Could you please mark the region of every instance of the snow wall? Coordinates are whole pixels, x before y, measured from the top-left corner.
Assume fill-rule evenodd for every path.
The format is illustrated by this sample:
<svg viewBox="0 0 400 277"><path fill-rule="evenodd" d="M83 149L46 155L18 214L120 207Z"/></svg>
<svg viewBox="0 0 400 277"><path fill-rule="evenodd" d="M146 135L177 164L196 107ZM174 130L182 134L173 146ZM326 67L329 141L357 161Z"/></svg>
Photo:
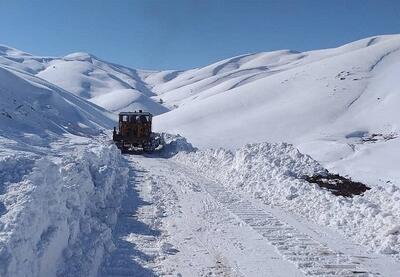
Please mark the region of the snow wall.
<svg viewBox="0 0 400 277"><path fill-rule="evenodd" d="M114 248L111 236L111 231L116 222L117 215L122 197L127 185L127 167L123 165L124 161L115 146L98 146L92 145L80 151L74 152L61 159L46 157L25 157L21 158L11 155L0 158L0 185L1 192L0 207L1 216L0 229L0 276L95 276L104 255Z"/></svg>

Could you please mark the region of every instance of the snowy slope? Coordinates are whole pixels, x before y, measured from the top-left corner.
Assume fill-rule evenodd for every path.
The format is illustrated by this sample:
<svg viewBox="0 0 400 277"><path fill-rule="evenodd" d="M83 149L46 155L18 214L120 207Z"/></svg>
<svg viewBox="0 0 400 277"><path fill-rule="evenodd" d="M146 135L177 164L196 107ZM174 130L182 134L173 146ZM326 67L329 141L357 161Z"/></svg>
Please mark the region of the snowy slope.
<svg viewBox="0 0 400 277"><path fill-rule="evenodd" d="M153 72L135 70L119 65L103 61L93 55L86 53L75 53L67 55L63 57L39 57L5 46L0 46L0 64L5 66L24 71L37 76L78 96L86 99L100 105L104 104L104 108L114 112L130 109L141 109L149 111L155 114L160 114L169 110L157 102L157 99L150 98L155 95L148 87L148 86L142 79Z"/></svg>
<svg viewBox="0 0 400 277"><path fill-rule="evenodd" d="M151 87L153 92L161 96L170 105L181 105L187 102L191 102L198 100L250 83L254 81L298 67L332 57L337 57L343 54L348 53L362 49L390 39L395 39L397 36L382 36L378 37L369 38L351 43L337 48L311 51L307 52L299 52L291 50L282 50L278 51L247 54L220 61L205 67L184 71L169 71L155 72L146 76L144 79ZM312 73L318 75L318 71Z"/></svg>
<svg viewBox="0 0 400 277"><path fill-rule="evenodd" d="M88 136L99 135L102 129L110 129L114 124L113 117L110 113L103 109L43 80L23 71L14 70L0 65L0 136L14 140L26 142L30 144L45 144L53 139L65 134L70 134Z"/></svg>
<svg viewBox="0 0 400 277"><path fill-rule="evenodd" d="M75 53L53 61L49 63L46 69L38 73L38 76L58 85L71 92L79 96L87 99L113 112L126 111L132 109L141 109L152 112L154 114L160 114L169 110L150 97L155 95L141 79L139 71L105 62L92 55L85 53Z"/></svg>
<svg viewBox="0 0 400 277"><path fill-rule="evenodd" d="M348 111L347 107L362 94L367 94L377 90L370 86L372 82L377 88L384 81L379 79L383 76L388 79L387 73L392 73L394 77L397 73L387 66L396 66L396 60L399 55L396 51L400 45L400 37L394 36L374 40L374 44L371 44L371 39L360 41L335 49L297 53L286 51L241 56L230 60L221 62L199 70L182 73L174 79L159 86L169 87L167 92L158 92L168 104L169 100L174 104L182 105L182 108L159 117L160 125L177 129L181 126L196 122L220 130L212 137L231 137L236 128L243 126L245 135L234 136L237 141L234 146L243 145L243 136L252 141L262 139L285 139L293 140L301 134L303 136L316 127L337 119L340 114L344 121L343 113ZM255 70L253 64L263 64L266 69L261 73L249 73L254 80L250 83L241 72L248 69ZM368 103L379 113L383 108L378 105L377 96L386 96L375 92L375 98ZM234 114L234 120L223 120L223 125L215 117L225 119L233 118ZM267 128L274 127L273 135ZM384 118L393 118L389 112ZM191 85L185 85L190 79ZM290 129L281 125L290 125ZM383 69L389 72L380 73ZM375 121L380 122L380 116ZM232 75L239 76L232 79ZM197 130L198 126L191 126ZM294 124L301 121L301 124ZM390 53L390 58L386 57Z"/></svg>
<svg viewBox="0 0 400 277"><path fill-rule="evenodd" d="M123 89L119 90L114 90L110 93L108 93L94 97L90 99L91 102L108 110L113 112L128 111L141 110L146 111L150 111L152 114L157 115L168 111L168 109L152 99L137 91L132 89Z"/></svg>
<svg viewBox="0 0 400 277"><path fill-rule="evenodd" d="M362 178L373 175L376 182L381 176L386 180L400 180L400 175L395 165L400 162L395 150L399 148L399 116L397 107L400 102L398 93L399 86L396 81L400 68L400 36L392 35L364 39L337 48L299 53L291 51L282 51L241 56L214 64L204 68L180 73L170 81L154 86L155 90L167 104L179 106L175 110L156 117L156 125L158 129L184 135L196 145L202 147L220 147L236 148L246 143L268 141L275 142L284 141L293 143L304 152L311 154L314 158L343 173Z"/></svg>

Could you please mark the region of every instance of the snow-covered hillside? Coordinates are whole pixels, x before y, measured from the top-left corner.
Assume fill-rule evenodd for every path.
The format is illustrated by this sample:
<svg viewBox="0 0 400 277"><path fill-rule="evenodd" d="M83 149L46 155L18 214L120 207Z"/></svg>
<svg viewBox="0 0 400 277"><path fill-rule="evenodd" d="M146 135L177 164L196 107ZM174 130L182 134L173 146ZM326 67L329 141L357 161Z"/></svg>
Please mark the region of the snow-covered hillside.
<svg viewBox="0 0 400 277"><path fill-rule="evenodd" d="M364 120L356 109L368 104L374 109L370 112L380 113L385 108L390 108L388 112L379 116L370 116L376 130L383 120L388 121L394 118L391 114L392 107L385 100L394 84L391 76L396 76L399 56L397 51L400 46L400 36L386 36L358 41L338 48L300 53L289 51L281 51L246 55L227 60L199 69L181 73L171 80L155 86L154 90L168 103L182 107L159 118L160 125L165 128L185 131L191 135L190 129L180 126L191 126L196 129L203 124L207 125L210 140L201 139L203 145L222 145L225 140L234 143L233 147L242 145L246 137L246 141L273 140L282 140L300 141L302 137L337 120L346 121L346 113L358 116L349 123L348 133L355 131L353 124ZM247 135L238 135L237 128L243 128L242 133ZM189 135L200 143L199 139ZM381 88L382 83L386 86Z"/></svg>
<svg viewBox="0 0 400 277"><path fill-rule="evenodd" d="M25 142L31 144L37 144L42 145L63 134L71 134L88 136L100 134L101 129L108 129L112 127L114 123L112 114L107 111L68 92L46 81L28 73L0 65L0 133L1 137Z"/></svg>
<svg viewBox="0 0 400 277"><path fill-rule="evenodd" d="M396 153L399 148L399 114L397 106L400 102L398 91L400 87L396 79L400 71L400 35L391 35L364 39L337 48L305 52L282 51L245 55L219 62L204 68L180 72L170 72L165 75L150 75L146 80L152 81L161 79L170 80L156 85L152 88L168 105L178 107L172 111L156 117L156 125L158 129L184 135L197 146L204 148L211 147L227 147L233 149L247 143L267 141L274 142L286 141L291 143L318 160L340 172L362 179L373 176L376 182L380 179L387 181L400 180L400 176L396 166L400 161Z"/></svg>
<svg viewBox="0 0 400 277"><path fill-rule="evenodd" d="M140 109L150 111L154 114L159 114L169 110L162 105L155 99L150 98L155 95L142 80L146 75L153 73L149 71L140 71L103 61L93 55L86 53L75 53L67 55L63 57L39 57L5 46L0 46L0 65L26 72L36 76L64 89L80 97L86 99L111 111L116 112L124 110L136 110Z"/></svg>

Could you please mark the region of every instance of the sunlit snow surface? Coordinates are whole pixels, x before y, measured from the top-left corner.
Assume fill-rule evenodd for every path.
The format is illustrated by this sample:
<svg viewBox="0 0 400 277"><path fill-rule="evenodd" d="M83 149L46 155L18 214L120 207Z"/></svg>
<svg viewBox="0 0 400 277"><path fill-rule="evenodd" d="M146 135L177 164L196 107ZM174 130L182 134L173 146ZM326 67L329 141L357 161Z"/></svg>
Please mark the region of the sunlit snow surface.
<svg viewBox="0 0 400 277"><path fill-rule="evenodd" d="M246 143L263 142L289 142L327 166L339 172L365 181L382 184L388 181L396 184L400 184L400 172L397 167L400 162L397 152L399 148L399 87L397 79L400 72L400 35L367 38L337 48L299 53L291 51L282 51L245 55L230 59L202 68L178 73L172 80L155 85L153 89L170 107L179 107L155 118L155 126L160 130L182 134L200 148L219 147L234 149L240 147ZM161 81L159 75L151 75L146 79ZM374 135L378 135L376 141L370 140Z"/></svg>
<svg viewBox="0 0 400 277"><path fill-rule="evenodd" d="M268 205L280 207L285 211L331 229L377 253L399 257L399 225L400 173L398 169L400 144L399 113L400 35L367 38L337 48L305 52L286 50L242 55L201 68L182 71L155 71L137 70L106 62L88 53L75 53L62 57L39 57L5 46L0 47L0 276L95 276L104 265L104 257L118 250L111 232L127 226L118 226L118 215L126 186L136 189L136 166L148 167L147 175L154 180L150 185L160 189L165 184L176 190L180 180L196 196L197 188L185 170L176 169L177 176L167 176L176 161L221 184L225 188L258 198ZM153 112L155 130L183 135L201 151L179 154L173 159L168 159L180 149L193 151L184 143L166 151L164 159L131 158L128 165L116 148L108 144L110 130L115 124L116 112L140 109ZM339 198L299 179L301 175L324 171L324 167L367 184L372 188L363 195L348 199ZM189 204L155 193L161 203L167 199L178 208ZM172 237L178 243L189 235L179 228L180 236ZM169 244L161 244L160 251L169 252ZM157 170L151 166L162 166L159 180ZM163 224L171 224L167 216ZM211 201L207 195L201 195L207 201Z"/></svg>

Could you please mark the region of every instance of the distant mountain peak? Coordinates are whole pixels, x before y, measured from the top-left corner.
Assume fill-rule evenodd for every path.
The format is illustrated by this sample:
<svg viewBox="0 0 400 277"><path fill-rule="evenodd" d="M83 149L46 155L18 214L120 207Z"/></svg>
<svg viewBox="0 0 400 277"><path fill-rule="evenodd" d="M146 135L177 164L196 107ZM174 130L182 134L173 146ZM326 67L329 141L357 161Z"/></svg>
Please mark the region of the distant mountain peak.
<svg viewBox="0 0 400 277"><path fill-rule="evenodd" d="M10 47L6 45L0 44L0 55L3 56L32 56L31 54L27 53L12 47Z"/></svg>
<svg viewBox="0 0 400 277"><path fill-rule="evenodd" d="M69 54L63 57L64 60L68 60L83 61L92 62L93 59L98 60L99 60L95 55L85 52L76 52Z"/></svg>

